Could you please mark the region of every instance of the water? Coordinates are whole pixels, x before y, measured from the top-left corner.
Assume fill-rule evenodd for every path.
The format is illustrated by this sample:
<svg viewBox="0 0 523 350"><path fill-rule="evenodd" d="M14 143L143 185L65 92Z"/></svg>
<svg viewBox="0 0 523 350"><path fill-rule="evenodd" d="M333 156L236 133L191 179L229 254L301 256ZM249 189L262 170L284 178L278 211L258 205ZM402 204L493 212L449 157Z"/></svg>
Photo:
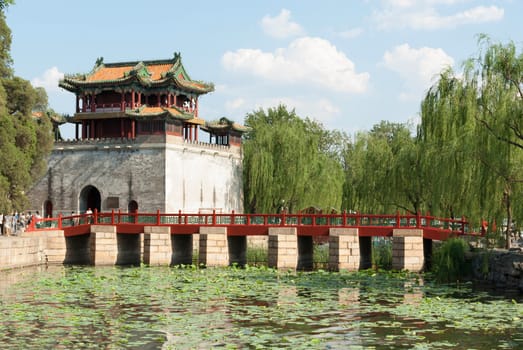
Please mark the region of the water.
<svg viewBox="0 0 523 350"><path fill-rule="evenodd" d="M471 286L443 287L424 281L417 275L363 272L357 273L330 273L321 271L310 273L280 272L264 268L230 269L185 269L154 267L123 268L119 267L53 267L0 272L0 291L2 311L0 318L0 349L236 349L253 348L337 349L523 349L523 305L521 301L472 291Z"/></svg>

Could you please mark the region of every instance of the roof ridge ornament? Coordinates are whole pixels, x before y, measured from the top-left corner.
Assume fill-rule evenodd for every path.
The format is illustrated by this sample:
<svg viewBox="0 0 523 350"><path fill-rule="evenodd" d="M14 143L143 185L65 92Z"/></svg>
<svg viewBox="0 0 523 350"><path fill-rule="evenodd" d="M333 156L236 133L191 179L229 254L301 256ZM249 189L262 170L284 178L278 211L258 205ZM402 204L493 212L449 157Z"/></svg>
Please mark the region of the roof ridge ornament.
<svg viewBox="0 0 523 350"><path fill-rule="evenodd" d="M96 59L95 66L97 67L103 65L103 57L101 57L103 56L99 57Z"/></svg>

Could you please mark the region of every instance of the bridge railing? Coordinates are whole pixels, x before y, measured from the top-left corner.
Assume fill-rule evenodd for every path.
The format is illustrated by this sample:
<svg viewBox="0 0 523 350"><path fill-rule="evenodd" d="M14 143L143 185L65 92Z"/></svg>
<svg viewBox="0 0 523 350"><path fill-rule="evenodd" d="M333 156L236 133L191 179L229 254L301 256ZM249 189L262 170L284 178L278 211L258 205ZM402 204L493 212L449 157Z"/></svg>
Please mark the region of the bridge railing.
<svg viewBox="0 0 523 350"><path fill-rule="evenodd" d="M456 219L442 218L426 215L401 215L397 213L393 215L364 214L356 213L328 214L239 214L234 212L228 213L184 213L180 211L176 213L127 213L119 211L100 212L96 211L92 214L85 214L66 216L59 215L58 217L33 220L27 230L60 229L79 225L94 224L108 225L123 224L166 225L193 225L204 226L239 225L254 226L258 225L269 226L318 226L341 227L382 227L405 228L429 228L450 231L456 234L469 234L468 222L463 218Z"/></svg>

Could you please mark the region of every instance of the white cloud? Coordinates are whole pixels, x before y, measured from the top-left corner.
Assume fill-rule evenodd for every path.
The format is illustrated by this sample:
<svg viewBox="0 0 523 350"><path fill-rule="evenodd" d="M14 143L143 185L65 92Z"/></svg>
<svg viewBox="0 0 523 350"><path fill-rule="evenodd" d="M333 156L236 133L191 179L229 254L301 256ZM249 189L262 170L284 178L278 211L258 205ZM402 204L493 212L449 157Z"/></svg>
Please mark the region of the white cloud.
<svg viewBox="0 0 523 350"><path fill-rule="evenodd" d="M407 100L419 97L419 94L429 88L434 79L444 69L454 64L453 58L447 54L440 48L423 47L418 49L412 48L407 44L403 44L393 48L391 51L386 51L383 57L382 65L388 69L397 73L400 77L404 79L406 91L400 92L400 99Z"/></svg>
<svg viewBox="0 0 523 350"><path fill-rule="evenodd" d="M350 39L360 36L363 32L364 30L360 27L356 27L358 28L353 28L345 31L339 32L338 35L343 38Z"/></svg>
<svg viewBox="0 0 523 350"><path fill-rule="evenodd" d="M51 67L44 72L42 76L35 78L31 80L31 84L35 87L41 87L45 88L47 92L54 91L58 91L59 89L58 84L59 80L64 77L64 73L60 72L57 67Z"/></svg>
<svg viewBox="0 0 523 350"><path fill-rule="evenodd" d="M289 10L283 8L278 15L274 17L267 15L262 18L261 23L262 28L266 34L276 38L285 38L302 35L305 33L304 30L298 23L290 21L291 14Z"/></svg>
<svg viewBox="0 0 523 350"><path fill-rule="evenodd" d="M252 75L274 82L294 84L310 84L334 91L349 93L364 93L367 89L369 78L369 73L357 73L354 64L347 56L328 41L320 38L308 37L303 37L295 40L286 48L281 48L271 52L264 52L258 49L239 49L233 52L229 51L222 56L222 64L228 70Z"/></svg>
<svg viewBox="0 0 523 350"><path fill-rule="evenodd" d="M408 28L418 30L432 30L454 28L462 25L479 23L494 22L501 20L504 16L504 9L496 6L478 6L459 12L448 15L442 15L438 11L432 4L442 3L447 4L453 3L453 0L443 1L426 1L423 6L414 5L413 2L405 0L402 4L394 3L393 6L389 6L382 10L373 13L373 18L379 29L387 30L397 28Z"/></svg>
<svg viewBox="0 0 523 350"><path fill-rule="evenodd" d="M239 97L232 100L226 101L225 106L226 110L229 111L233 111L237 110L241 108L245 105L245 101L243 98L239 98Z"/></svg>

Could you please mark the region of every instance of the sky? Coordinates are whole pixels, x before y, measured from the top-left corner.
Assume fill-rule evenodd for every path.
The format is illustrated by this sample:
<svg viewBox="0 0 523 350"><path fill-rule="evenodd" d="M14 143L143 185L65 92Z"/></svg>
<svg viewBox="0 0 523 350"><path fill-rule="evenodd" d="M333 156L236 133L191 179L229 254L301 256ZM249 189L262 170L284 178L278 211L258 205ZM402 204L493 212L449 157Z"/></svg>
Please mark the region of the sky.
<svg viewBox="0 0 523 350"><path fill-rule="evenodd" d="M74 115L75 95L58 87L58 81L64 74L89 73L98 57L103 57L105 63L173 58L174 52L179 52L190 78L215 83L215 91L199 98L199 115L207 121L226 117L242 124L246 115L261 108L265 110L283 104L300 116L315 119L329 129L343 130L350 135L370 129L382 120L413 125L419 122L420 104L428 88L437 81L438 73L449 67L459 72L464 61L479 54L478 34L487 34L493 42L514 42L520 50L523 46L523 0L374 0L348 1L271 0L255 1L234 0L192 2L172 0L104 0L77 1L65 0L18 0L6 10L7 22L12 32L11 54L16 75L46 89L51 108L60 113ZM74 138L74 128L62 127L64 138Z"/></svg>

